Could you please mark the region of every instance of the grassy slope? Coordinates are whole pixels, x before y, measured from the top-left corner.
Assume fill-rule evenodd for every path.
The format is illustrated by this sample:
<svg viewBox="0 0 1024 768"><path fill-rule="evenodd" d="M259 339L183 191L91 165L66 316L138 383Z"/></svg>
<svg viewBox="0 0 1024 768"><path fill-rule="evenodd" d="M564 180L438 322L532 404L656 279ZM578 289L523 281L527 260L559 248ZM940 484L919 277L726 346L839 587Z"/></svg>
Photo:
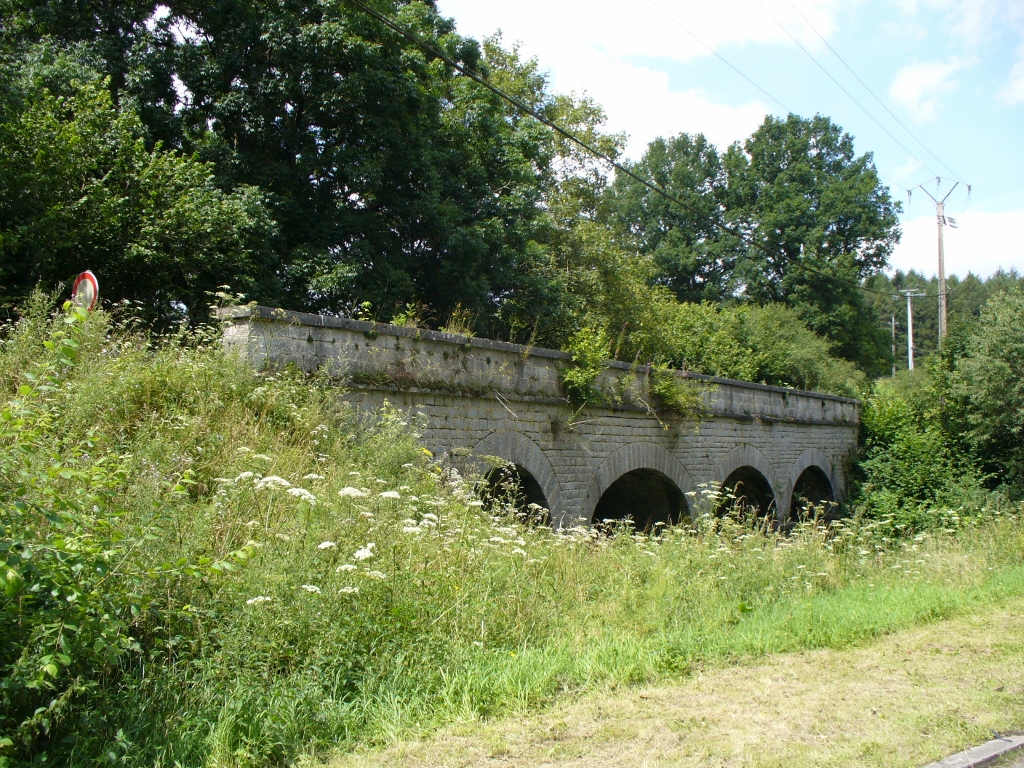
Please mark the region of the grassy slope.
<svg viewBox="0 0 1024 768"><path fill-rule="evenodd" d="M676 766L702 768L725 765L797 768L883 766L887 768L915 768L1024 725L1024 602L1017 598L998 608L905 631L850 651L822 650L781 655L705 670L682 682L590 696L555 707L541 715L463 724L427 740L330 760L330 768L362 768L369 765L396 768L439 768L443 766L609 766Z"/></svg>
<svg viewBox="0 0 1024 768"><path fill-rule="evenodd" d="M670 532L658 540L622 535L601 539L584 530L561 537L482 510L467 482L447 482L417 444L414 429L398 412L360 419L327 383L289 376L257 377L197 337L174 338L155 351L136 336L107 328L101 315L82 339L83 359L50 397L58 431L72 440L94 426L92 456L120 455L128 476L119 493L125 527L140 526L161 514L164 534L142 555L155 563L179 557L219 557L249 542L257 553L245 568L205 580L154 584L165 609L132 623L141 648L57 724L57 734L74 736L75 762L116 748L128 765L265 765L423 734L453 722L538 709L574 692L670 679L703 665L779 652L857 644L883 634L991 604L1024 592L1024 537L1015 517L899 544L879 543L869 527L850 526L832 539L809 527L784 541L733 526ZM0 352L8 389L37 356L42 330L28 327ZM194 484L186 497L168 490L186 471ZM356 558L372 542L370 558Z"/></svg>

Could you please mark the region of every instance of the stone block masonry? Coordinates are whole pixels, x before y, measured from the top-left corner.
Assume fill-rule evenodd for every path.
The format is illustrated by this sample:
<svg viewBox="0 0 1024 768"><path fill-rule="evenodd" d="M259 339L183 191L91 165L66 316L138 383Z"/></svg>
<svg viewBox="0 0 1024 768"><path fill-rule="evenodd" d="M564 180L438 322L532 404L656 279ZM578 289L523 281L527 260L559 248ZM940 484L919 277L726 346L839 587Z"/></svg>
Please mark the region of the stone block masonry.
<svg viewBox="0 0 1024 768"><path fill-rule="evenodd" d="M794 495L814 501L839 500L845 488L844 463L856 448L860 416L858 400L673 371L681 385L695 388L703 404L699 415L681 415L662 407L651 391L652 370L610 360L595 385L607 395L605 404L577 409L566 403L560 374L573 363L565 352L410 328L253 306L222 309L224 343L261 369L293 365L306 372L324 370L340 382L344 398L360 409L378 408L386 402L423 418L423 444L437 456L465 470L486 471L496 457L513 465L522 482L540 496L556 527L590 523L600 504L602 516L632 516L639 526L697 512L693 494L701 488L728 486L739 495L772 497L772 513L783 525L794 509Z"/></svg>

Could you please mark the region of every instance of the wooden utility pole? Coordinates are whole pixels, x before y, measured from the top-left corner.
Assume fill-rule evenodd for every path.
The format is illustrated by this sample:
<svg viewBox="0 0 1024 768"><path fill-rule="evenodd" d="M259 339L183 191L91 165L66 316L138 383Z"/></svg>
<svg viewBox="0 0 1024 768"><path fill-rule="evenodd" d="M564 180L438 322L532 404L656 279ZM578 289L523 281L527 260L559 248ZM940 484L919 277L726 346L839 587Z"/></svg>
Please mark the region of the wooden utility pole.
<svg viewBox="0 0 1024 768"><path fill-rule="evenodd" d="M933 196L922 184L918 187L935 202L938 231L938 278L939 282L938 299L938 339L940 347L947 333L947 296L944 261L944 240L943 231L945 226L957 227L956 221L950 217L946 217L944 211L944 204L960 182L956 182L941 200Z"/></svg>

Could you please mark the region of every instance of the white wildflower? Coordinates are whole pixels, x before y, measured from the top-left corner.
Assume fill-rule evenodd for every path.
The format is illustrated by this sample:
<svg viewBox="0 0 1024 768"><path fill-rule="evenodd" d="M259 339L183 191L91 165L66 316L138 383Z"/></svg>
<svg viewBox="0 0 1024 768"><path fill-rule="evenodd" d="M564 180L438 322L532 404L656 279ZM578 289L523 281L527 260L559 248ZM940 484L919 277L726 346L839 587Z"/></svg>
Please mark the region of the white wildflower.
<svg viewBox="0 0 1024 768"><path fill-rule="evenodd" d="M349 474L350 476L359 477L361 476L361 473L357 471L350 471Z"/></svg>
<svg viewBox="0 0 1024 768"><path fill-rule="evenodd" d="M355 498L364 497L368 494L357 488L349 486L341 489L338 493L339 496L344 497L351 497Z"/></svg>
<svg viewBox="0 0 1024 768"><path fill-rule="evenodd" d="M374 554L372 550L376 547L374 542L369 542L365 547L358 549L353 555L353 560L362 561L372 558Z"/></svg>
<svg viewBox="0 0 1024 768"><path fill-rule="evenodd" d="M365 577L376 580L384 580L387 578L385 574L379 571L373 570L372 571L368 571L363 574Z"/></svg>
<svg viewBox="0 0 1024 768"><path fill-rule="evenodd" d="M410 463L406 463L402 465L402 468L410 468L414 467L414 464Z"/></svg>
<svg viewBox="0 0 1024 768"><path fill-rule="evenodd" d="M236 483L253 477L254 473L250 471L245 471L238 475L234 480Z"/></svg>
<svg viewBox="0 0 1024 768"><path fill-rule="evenodd" d="M320 550L334 549L338 546L335 542L329 541L324 541L317 546L317 549Z"/></svg>
<svg viewBox="0 0 1024 768"><path fill-rule="evenodd" d="M250 448L243 446L237 448L237 452L242 453L250 453L252 452Z"/></svg>
<svg viewBox="0 0 1024 768"><path fill-rule="evenodd" d="M423 520L429 520L435 523L439 521L438 516L432 513L426 513L422 515Z"/></svg>
<svg viewBox="0 0 1024 768"><path fill-rule="evenodd" d="M290 541L290 537L288 535L280 533L276 533L275 536L278 539L286 542Z"/></svg>
<svg viewBox="0 0 1024 768"><path fill-rule="evenodd" d="M434 527L438 524L432 520L427 519L423 519L420 523L420 525L426 527L430 528Z"/></svg>
<svg viewBox="0 0 1024 768"><path fill-rule="evenodd" d="M483 502L479 500L472 500L467 502L467 506L474 507L478 507L478 508L483 506Z"/></svg>
<svg viewBox="0 0 1024 768"><path fill-rule="evenodd" d="M408 526L408 525L403 527L403 532L411 534L417 535L423 532L423 529L416 525Z"/></svg>
<svg viewBox="0 0 1024 768"><path fill-rule="evenodd" d="M404 486L400 486L399 490L404 492L408 492L412 490L411 489L410 487L406 485L402 485Z"/></svg>
<svg viewBox="0 0 1024 768"><path fill-rule="evenodd" d="M291 483L283 478L271 475L263 478L256 483L255 490L259 491L267 488L276 489L286 489L291 487Z"/></svg>
<svg viewBox="0 0 1024 768"><path fill-rule="evenodd" d="M254 454L252 458L268 462L273 461L272 457L265 454Z"/></svg>
<svg viewBox="0 0 1024 768"><path fill-rule="evenodd" d="M214 478L213 481L214 483L225 484L233 484L235 481L230 478Z"/></svg>
<svg viewBox="0 0 1024 768"><path fill-rule="evenodd" d="M326 479L324 476L314 473L310 473L303 476L303 480L314 480L318 481Z"/></svg>
<svg viewBox="0 0 1024 768"><path fill-rule="evenodd" d="M316 496L306 489L299 487L294 487L287 490L288 494L308 503L313 507L316 503Z"/></svg>
<svg viewBox="0 0 1024 768"><path fill-rule="evenodd" d="M338 592L340 594L358 594L359 591L358 587L347 586L339 589Z"/></svg>
<svg viewBox="0 0 1024 768"><path fill-rule="evenodd" d="M520 548L517 547L511 550L511 554L516 554L521 555L525 557L528 553L524 550Z"/></svg>
<svg viewBox="0 0 1024 768"><path fill-rule="evenodd" d="M256 605L267 602L271 602L272 598L267 596L260 595L249 599L245 601L247 605Z"/></svg>
<svg viewBox="0 0 1024 768"><path fill-rule="evenodd" d="M354 571L357 570L357 566L353 564L346 563L337 567L335 571L339 573L342 572Z"/></svg>
<svg viewBox="0 0 1024 768"><path fill-rule="evenodd" d="M495 543L500 544L509 543L504 539L495 535L494 537L489 538L489 541Z"/></svg>
<svg viewBox="0 0 1024 768"><path fill-rule="evenodd" d="M374 514L366 511L361 511L359 516L365 518L369 519L373 519L374 518Z"/></svg>
<svg viewBox="0 0 1024 768"><path fill-rule="evenodd" d="M417 521L414 519L409 518L402 521L403 526L404 525L417 525Z"/></svg>
<svg viewBox="0 0 1024 768"><path fill-rule="evenodd" d="M312 594L321 594L321 589L317 586L310 584L305 584L300 587L304 590Z"/></svg>
<svg viewBox="0 0 1024 768"><path fill-rule="evenodd" d="M380 493L379 494L380 498L389 499L400 499L401 497L399 491L385 491Z"/></svg>

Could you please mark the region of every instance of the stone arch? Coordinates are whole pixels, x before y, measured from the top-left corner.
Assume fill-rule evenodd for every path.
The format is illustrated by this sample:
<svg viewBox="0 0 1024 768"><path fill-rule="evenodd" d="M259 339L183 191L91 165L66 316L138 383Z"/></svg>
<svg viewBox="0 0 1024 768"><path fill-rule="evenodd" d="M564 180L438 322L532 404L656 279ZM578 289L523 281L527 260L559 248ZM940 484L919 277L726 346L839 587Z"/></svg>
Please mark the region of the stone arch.
<svg viewBox="0 0 1024 768"><path fill-rule="evenodd" d="M552 521L556 525L564 514L564 508L559 481L542 449L533 441L521 433L510 430L502 430L490 433L478 443L471 453L475 457L494 456L524 469L535 479L544 495ZM492 467L477 457L476 462L478 471L484 473Z"/></svg>
<svg viewBox="0 0 1024 768"><path fill-rule="evenodd" d="M569 525L576 524L590 524L599 501L606 491L618 480L629 473L640 470L658 472L673 483L682 496L684 505L686 502L686 494L692 491L693 483L689 474L677 458L664 448L653 443L639 442L624 446L613 453L604 461L592 477L582 503L580 519L565 522Z"/></svg>
<svg viewBox="0 0 1024 768"><path fill-rule="evenodd" d="M840 486L831 462L827 456L820 449L812 448L804 451L796 461L791 470L787 486L791 506L786 510L789 517L792 517L793 510L792 505L795 501L797 487L805 473L809 470L818 472L828 484L828 495L832 496L828 501L838 501L840 497Z"/></svg>
<svg viewBox="0 0 1024 768"><path fill-rule="evenodd" d="M783 503L788 512L788 497L781 493L777 476L771 464L762 452L750 444L742 444L729 452L718 464L713 475L713 480L720 489L732 475L739 470L751 468L761 475L771 490L776 506L776 517L778 513L778 509Z"/></svg>

